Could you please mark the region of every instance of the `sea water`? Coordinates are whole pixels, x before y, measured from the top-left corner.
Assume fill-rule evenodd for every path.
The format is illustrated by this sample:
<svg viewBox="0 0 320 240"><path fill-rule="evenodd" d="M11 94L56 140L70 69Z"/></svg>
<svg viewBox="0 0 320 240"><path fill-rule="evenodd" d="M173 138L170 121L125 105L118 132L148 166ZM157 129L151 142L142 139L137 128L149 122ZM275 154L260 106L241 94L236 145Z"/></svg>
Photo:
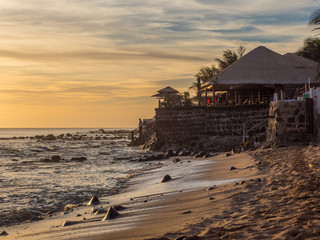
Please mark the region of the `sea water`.
<svg viewBox="0 0 320 240"><path fill-rule="evenodd" d="M0 129L0 225L7 225L62 209L65 205L73 203L82 203L89 200L91 195L102 196L117 193L120 189L125 188L128 178L152 168L148 162L132 161L141 153L139 147L130 147L129 130L107 129L103 131L96 129ZM59 140L43 140L34 136L49 135L60 136ZM58 162L50 162L51 156L58 156L62 159ZM75 161L71 159L82 157L88 159L83 161Z"/></svg>

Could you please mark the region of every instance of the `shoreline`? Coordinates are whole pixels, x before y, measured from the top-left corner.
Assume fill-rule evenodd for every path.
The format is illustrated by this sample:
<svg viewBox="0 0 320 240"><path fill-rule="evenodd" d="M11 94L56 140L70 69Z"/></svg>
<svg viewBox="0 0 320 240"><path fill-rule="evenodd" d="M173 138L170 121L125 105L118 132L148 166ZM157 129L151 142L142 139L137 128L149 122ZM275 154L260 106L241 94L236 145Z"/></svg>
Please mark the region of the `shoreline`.
<svg viewBox="0 0 320 240"><path fill-rule="evenodd" d="M127 189L122 193L100 199L104 208L111 205L123 205L127 209L120 211L121 217L108 221L100 222L104 215L97 216L93 216L89 214L92 207L86 206L75 209L67 215L56 215L51 218L40 221L27 224L22 224L3 229L10 234L3 239L98 239L108 239L105 235L112 234L117 234L116 239L131 239L126 237L126 231L131 237L133 232L138 232L139 229L146 234L148 233L138 226L144 225L149 216L157 215L158 210L172 205L172 199L178 196L189 195L195 196L200 193L209 194L204 189L220 184L226 184L228 179L232 181L237 181L249 175L255 175L252 165L252 158L244 153L226 158L224 153L208 159L196 159L188 160L188 157L181 158L183 163L172 163L171 159L159 163L165 163L165 166L150 171L132 180ZM146 238L158 235L165 234L168 229L160 224L158 230L141 237ZM165 173L170 174L173 179L170 182L158 184ZM69 220L77 222L73 226L61 227L64 220ZM181 228L181 224L169 224L176 227L171 229L177 231ZM230 165L237 165L237 171L229 171ZM187 216L191 216L196 214L184 214L183 217ZM106 233L106 227L113 232ZM140 238L137 234L132 239Z"/></svg>

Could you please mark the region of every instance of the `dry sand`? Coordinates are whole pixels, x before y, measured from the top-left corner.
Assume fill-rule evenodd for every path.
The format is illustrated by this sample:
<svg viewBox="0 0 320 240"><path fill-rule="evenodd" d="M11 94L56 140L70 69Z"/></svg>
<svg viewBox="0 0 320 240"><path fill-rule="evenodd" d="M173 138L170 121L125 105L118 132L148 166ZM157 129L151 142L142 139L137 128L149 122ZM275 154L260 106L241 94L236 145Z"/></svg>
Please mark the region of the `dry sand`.
<svg viewBox="0 0 320 240"><path fill-rule="evenodd" d="M112 220L100 222L104 215L89 215L90 207L80 207L65 215L57 215L41 221L17 225L3 230L7 231L10 235L0 238L7 239L142 239L290 239L320 239L320 195L318 191L319 186L320 150L318 146L302 146L242 153L229 157L221 154L208 160L194 160L176 164L167 161L166 166L147 175L134 182L127 192L114 196L102 201L101 205L105 207L109 205L120 204L128 208L120 212L121 216ZM167 171L174 180L160 184L159 180ZM73 220L76 224L66 227L61 227L63 220ZM229 171L231 166L236 166L236 170Z"/></svg>

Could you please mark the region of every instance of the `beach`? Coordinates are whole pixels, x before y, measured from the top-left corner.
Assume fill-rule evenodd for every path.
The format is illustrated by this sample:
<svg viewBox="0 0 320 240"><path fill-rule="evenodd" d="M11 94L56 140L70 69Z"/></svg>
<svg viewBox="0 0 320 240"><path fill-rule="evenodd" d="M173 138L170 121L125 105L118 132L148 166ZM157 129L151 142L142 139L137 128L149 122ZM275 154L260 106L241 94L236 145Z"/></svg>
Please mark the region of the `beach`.
<svg viewBox="0 0 320 240"><path fill-rule="evenodd" d="M172 163L173 158L162 161L164 166L132 179L129 187L125 189L119 194L100 199L100 204L104 208L120 204L126 209L118 211L121 215L114 219L101 221L105 214L91 215L92 206L80 206L62 215L58 214L40 221L25 223L1 229L9 233L2 239L179 239L318 239L319 233L319 212L320 196L317 189L320 185L319 178L319 165L318 160L320 147L316 145L298 146L250 151L232 155L227 157L225 152L208 159L192 159L183 156L180 163ZM159 183L164 174L170 174L172 180L165 183ZM62 227L63 221L71 221L72 225ZM235 170L229 170L233 166Z"/></svg>
<svg viewBox="0 0 320 240"><path fill-rule="evenodd" d="M182 157L180 162L174 163L172 158L161 161L162 166L132 179L130 185L119 194L105 197L100 199L100 205L105 209L109 206L120 204L127 209L118 212L122 214L117 218L108 221L100 222L105 214L91 215L92 206L81 206L65 212L65 214L58 213L43 220L11 226L2 229L10 234L4 239L145 239L160 236L169 232L177 232L187 224L201 222L213 212L219 198L219 192L231 183L244 181L248 177L257 175L253 165L253 159L246 153L228 157L223 152L216 156L206 159L193 159L189 157ZM160 183L161 178L166 174L170 174L172 180L165 183ZM66 220L75 222L70 226L61 227ZM238 169L230 171L230 166L234 166Z"/></svg>

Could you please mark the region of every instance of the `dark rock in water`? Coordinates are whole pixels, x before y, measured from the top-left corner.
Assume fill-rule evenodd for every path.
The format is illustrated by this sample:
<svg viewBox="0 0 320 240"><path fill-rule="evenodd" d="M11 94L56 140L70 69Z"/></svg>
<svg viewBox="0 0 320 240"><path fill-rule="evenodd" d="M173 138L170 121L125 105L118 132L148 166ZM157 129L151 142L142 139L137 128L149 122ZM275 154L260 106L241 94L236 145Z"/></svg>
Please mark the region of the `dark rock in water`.
<svg viewBox="0 0 320 240"><path fill-rule="evenodd" d="M120 211L125 209L127 208L120 205L116 205L112 207L117 211Z"/></svg>
<svg viewBox="0 0 320 240"><path fill-rule="evenodd" d="M198 153L193 157L196 158L203 157L206 153L207 152L202 151Z"/></svg>
<svg viewBox="0 0 320 240"><path fill-rule="evenodd" d="M57 140L57 138L52 134L47 135L45 138L44 136L44 140Z"/></svg>
<svg viewBox="0 0 320 240"><path fill-rule="evenodd" d="M157 154L157 158L156 156L157 159L155 160L161 160L166 158L167 157L163 154Z"/></svg>
<svg viewBox="0 0 320 240"><path fill-rule="evenodd" d="M35 139L41 140L45 138L45 136L43 135L37 135L36 134Z"/></svg>
<svg viewBox="0 0 320 240"><path fill-rule="evenodd" d="M196 152L192 152L189 156L193 156L192 157L196 155L197 153Z"/></svg>
<svg viewBox="0 0 320 240"><path fill-rule="evenodd" d="M167 181L171 180L171 179L170 175L165 175L160 182L161 183L167 182Z"/></svg>
<svg viewBox="0 0 320 240"><path fill-rule="evenodd" d="M105 134L108 133L103 129L99 129L99 131L97 132Z"/></svg>
<svg viewBox="0 0 320 240"><path fill-rule="evenodd" d="M231 153L226 153L226 157L228 157L232 155Z"/></svg>
<svg viewBox="0 0 320 240"><path fill-rule="evenodd" d="M173 163L177 163L181 161L181 159L179 158L174 158L172 161Z"/></svg>
<svg viewBox="0 0 320 240"><path fill-rule="evenodd" d="M169 150L165 155L166 159L167 158L174 156L174 154L173 150Z"/></svg>
<svg viewBox="0 0 320 240"><path fill-rule="evenodd" d="M9 234L5 231L1 231L0 234L0 236L7 236Z"/></svg>
<svg viewBox="0 0 320 240"><path fill-rule="evenodd" d="M214 190L216 188L214 187L210 187L205 190L207 191Z"/></svg>
<svg viewBox="0 0 320 240"><path fill-rule="evenodd" d="M78 222L67 220L64 222L63 221L62 227L73 225L77 223Z"/></svg>
<svg viewBox="0 0 320 240"><path fill-rule="evenodd" d="M188 236L183 235L185 236L178 237L173 240L183 240Z"/></svg>
<svg viewBox="0 0 320 240"><path fill-rule="evenodd" d="M95 196L92 196L91 199L87 205L95 205L100 203L99 199Z"/></svg>
<svg viewBox="0 0 320 240"><path fill-rule="evenodd" d="M88 159L85 157L74 157L70 159L70 161L74 161L81 162L85 161Z"/></svg>
<svg viewBox="0 0 320 240"><path fill-rule="evenodd" d="M233 166L231 166L229 170L229 171L234 170L237 168Z"/></svg>
<svg viewBox="0 0 320 240"><path fill-rule="evenodd" d="M113 207L109 207L107 212L105 216L102 220L102 221L114 219L116 217L120 215Z"/></svg>
<svg viewBox="0 0 320 240"><path fill-rule="evenodd" d="M212 155L208 153L204 155L203 158L208 158L212 157Z"/></svg>
<svg viewBox="0 0 320 240"><path fill-rule="evenodd" d="M179 152L178 156L186 156L190 155L190 152L186 150L182 150L184 151Z"/></svg>
<svg viewBox="0 0 320 240"><path fill-rule="evenodd" d="M51 162L58 162L62 159L61 158L59 155L55 155L51 157Z"/></svg>

